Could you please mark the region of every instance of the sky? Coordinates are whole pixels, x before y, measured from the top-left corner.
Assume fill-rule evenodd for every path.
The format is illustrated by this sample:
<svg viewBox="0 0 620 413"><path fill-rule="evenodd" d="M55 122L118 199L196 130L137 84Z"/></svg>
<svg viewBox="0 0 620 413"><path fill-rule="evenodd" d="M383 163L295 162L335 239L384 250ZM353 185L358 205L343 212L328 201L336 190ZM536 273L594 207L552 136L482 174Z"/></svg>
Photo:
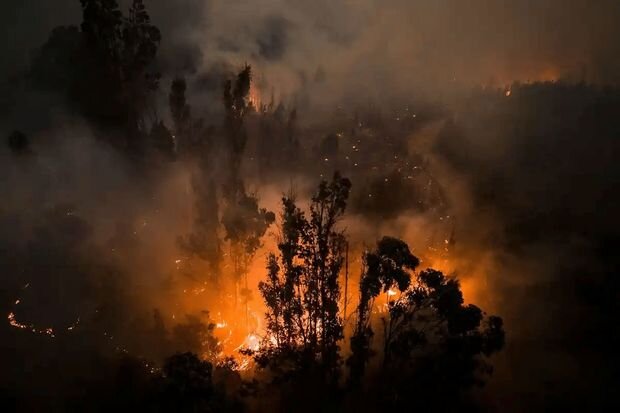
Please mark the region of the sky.
<svg viewBox="0 0 620 413"><path fill-rule="evenodd" d="M379 84L390 92L437 89L450 80L466 84L504 84L516 80L550 80L562 77L604 83L618 83L620 74L620 45L614 39L619 38L620 3L613 0L577 0L568 2L560 0L474 0L466 2L455 0L424 1L416 0L299 1L267 0L258 1L186 0L173 1L151 0L146 2L153 19L163 32L162 64L181 72L202 72L219 65L252 62L264 73L265 82L287 95L293 94L316 77L317 71L325 73L326 83L320 94L338 97L356 95L360 89L381 94L373 85ZM3 34L0 46L7 57L0 72L15 70L25 65L32 50L43 42L52 27L79 22L79 1L61 0L50 2L25 0L9 4L0 18Z"/></svg>

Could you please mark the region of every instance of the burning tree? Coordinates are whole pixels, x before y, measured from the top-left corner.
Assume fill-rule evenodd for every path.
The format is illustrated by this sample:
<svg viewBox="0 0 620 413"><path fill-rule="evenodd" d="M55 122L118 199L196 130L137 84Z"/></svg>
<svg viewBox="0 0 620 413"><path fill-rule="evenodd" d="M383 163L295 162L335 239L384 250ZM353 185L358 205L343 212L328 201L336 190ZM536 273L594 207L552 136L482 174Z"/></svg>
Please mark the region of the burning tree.
<svg viewBox="0 0 620 413"><path fill-rule="evenodd" d="M186 315L185 322L180 323L175 326L172 332L172 344L175 351L191 351L210 361L214 361L218 359L221 351L221 345L213 333L215 329L216 325L210 321L206 323L202 321L201 317L194 315ZM208 317L208 313L205 315Z"/></svg>
<svg viewBox="0 0 620 413"><path fill-rule="evenodd" d="M384 236L374 249L363 254L364 268L360 284L360 298L351 345L352 353L347 360L350 388L356 394L372 355L378 352L382 354L382 364L368 377L376 388L371 401L387 404L376 407L404 407L415 393L420 396L437 388L451 392L450 400L456 400L460 390L482 382L489 370L486 358L502 348L505 339L500 317L487 316L475 305L465 305L458 281L432 269L414 273L420 262L403 240ZM280 239L278 245L279 254L270 254L267 263L267 279L258 285L267 307L267 336L254 356L260 368L266 368L279 380L284 380L294 385L286 391L291 395L304 386L324 384L328 399L338 387L341 358L339 343L343 338L343 325L339 313L340 284L339 275L343 264L346 241L344 234L337 229L337 224L344 213L351 183L336 173L331 183L323 181L312 199L308 216L296 204L293 196L284 197L282 203ZM394 298L375 318L374 301L382 292ZM380 343L372 343L376 326L380 326ZM411 390L410 383L418 383L418 389ZM351 403L356 405L358 398L354 397Z"/></svg>
<svg viewBox="0 0 620 413"><path fill-rule="evenodd" d="M220 277L222 256L221 251L221 241L218 233L219 225L219 211L218 193L214 180L214 174L211 159L213 153L210 128L205 128L203 118L196 119L192 117L191 108L186 98L187 84L185 78L179 77L172 81L168 100L170 111L174 125L175 140L178 152L185 158L190 158L195 161L196 167L192 172L191 185L194 195L194 223L191 233L179 238L178 242L182 250L190 257L197 257L205 261L209 266L212 278L217 283Z"/></svg>
<svg viewBox="0 0 620 413"><path fill-rule="evenodd" d="M408 394L416 394L429 403L436 403L442 394L458 395L460 390L484 382L484 376L491 372L485 358L500 350L504 344L503 320L496 316L486 316L481 309L471 304L465 305L458 280L448 277L435 269L427 269L417 273L413 273L419 262L403 241L387 237L377 243L377 248L364 255L365 268L360 284L360 301L357 312L358 318L354 334L351 339L352 354L347 361L350 368L350 383L357 384L362 380L366 365L373 354L371 348L373 333L370 312L374 300L381 291L394 293L392 288L397 287L401 292L400 297L387 303L387 311L380 319L382 327L382 356L382 367L373 376L384 399L393 407L402 407L413 396L401 397ZM457 396L443 399L453 402L459 401Z"/></svg>
<svg viewBox="0 0 620 413"><path fill-rule="evenodd" d="M357 311L357 320L351 342L352 354L347 361L350 368L350 381L357 384L363 376L366 364L372 354L370 344L373 333L370 323L373 301L381 292L388 293L392 292L392 288L396 287L401 291L405 291L410 285L410 275L407 271L413 271L419 264L419 260L411 253L407 244L397 238L385 237L377 243L377 248L373 251L366 252L363 257L365 270L360 283L360 299Z"/></svg>
<svg viewBox="0 0 620 413"><path fill-rule="evenodd" d="M350 181L336 173L331 182L323 181L312 199L309 217L297 207L292 197L283 198L281 239L278 246L279 256L273 254L268 257L268 279L258 285L268 309L266 316L268 335L274 339L267 341L256 357L259 365L272 367L276 370L289 369L284 373L293 373L301 371L318 373L328 385L336 384L339 376L340 360L338 341L343 338L343 327L338 304L341 293L338 279L344 260L345 238L343 232L337 229L337 224L344 213L351 186Z"/></svg>
<svg viewBox="0 0 620 413"><path fill-rule="evenodd" d="M247 319L247 303L250 298L250 291L248 287L247 273L248 267L261 244L260 240L270 226L275 220L275 215L271 212L259 207L257 197L247 193L240 171L242 159L247 141L247 134L244 123L246 116L255 109L249 97L252 78L251 66L246 65L242 71L238 74L234 82L230 80L226 81L224 85L223 100L225 112L225 120L224 124L225 142L230 160L230 167L223 194L225 209L222 215L222 223L226 233L225 237L231 244L231 253L237 285L242 276L245 280L245 286L242 291L246 308Z"/></svg>
<svg viewBox="0 0 620 413"><path fill-rule="evenodd" d="M267 209L258 207L258 197L246 194L245 191L238 194L235 204L228 205L222 216L222 221L226 234L225 239L231 242L231 257L233 261L235 280L237 286L242 277L245 283L241 292L243 297L246 309L246 319L247 317L247 304L250 299L250 291L248 287L248 268L261 244L261 239L264 235L269 227L275 220L275 214Z"/></svg>

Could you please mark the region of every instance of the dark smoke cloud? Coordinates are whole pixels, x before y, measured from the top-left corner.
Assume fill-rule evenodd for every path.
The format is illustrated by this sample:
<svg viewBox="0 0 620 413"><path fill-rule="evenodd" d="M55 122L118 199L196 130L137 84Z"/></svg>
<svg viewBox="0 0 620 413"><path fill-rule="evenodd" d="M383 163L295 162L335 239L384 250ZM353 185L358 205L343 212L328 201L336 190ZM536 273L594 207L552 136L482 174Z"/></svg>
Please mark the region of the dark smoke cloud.
<svg viewBox="0 0 620 413"><path fill-rule="evenodd" d="M212 1L205 9L205 28L201 42L206 62L221 59L240 62L250 59L264 72L269 84L288 95L304 87L304 80L312 77L317 67L322 66L329 80L322 89L313 84L311 92L321 97L332 96L336 98L366 94L445 90L445 84L452 81L456 84L487 83L503 84L516 80L548 80L562 77L607 83L617 82L618 46L611 40L617 37L617 20L620 14L617 1L580 1L567 3L555 0L502 2L479 0L474 2L444 1L440 2L404 1L377 2L368 0L354 3L312 2L279 2L259 3L248 1L231 3ZM272 40L285 41L289 45L277 60L262 54L265 40L265 22L276 18L287 22L289 30L271 34Z"/></svg>
<svg viewBox="0 0 620 413"><path fill-rule="evenodd" d="M265 82L284 96L292 96L305 86L305 81L313 77L318 67L322 67L328 80L322 87L315 85L307 92L319 98L402 93L424 90L428 93L447 89L445 84L453 80L458 84L485 83L507 84L513 80L546 80L563 77L605 83L617 83L620 64L619 34L620 5L615 0L575 1L548 0L504 1L477 0L465 3L457 0L431 1L369 0L336 3L328 1L271 2L196 0L170 1L152 0L147 3L156 24L162 28L164 39L161 56L162 65L180 72L207 71L214 65L224 62L239 66L247 61L256 65ZM3 13L2 49L10 56L4 70L14 69L26 63L29 51L43 42L51 28L60 24L76 24L79 20L79 3L72 0L61 0L48 4L31 1L19 2L9 6L9 13Z"/></svg>
<svg viewBox="0 0 620 413"><path fill-rule="evenodd" d="M424 1L364 0L354 2L300 1L152 0L146 3L163 36L159 65L167 77L183 74L191 76L192 105L219 106L221 80L246 62L253 63L264 95L275 89L276 97L299 103L303 97L330 110L343 100L375 99L381 107L397 97L416 95L448 104L432 129L433 146L423 149L457 216L457 251L463 255L463 277L479 263L487 274L480 304L506 317L510 346L498 360L496 378L490 383L494 404L520 411L548 404L573 408L587 397L604 400L608 382L613 383L617 334L606 335L616 322L617 284L618 209L618 112L617 93L587 87L514 89L510 99L502 94L455 99L449 90L479 83L501 85L517 80L545 80L562 78L607 84L620 82L620 3L615 0ZM4 146L0 154L0 215L0 259L18 268L12 248L43 240L58 245L60 252L48 262L55 263L71 253L77 241L94 250L135 284L148 287L164 281L173 258L175 235L168 230L186 225L183 199L187 201L187 170L163 170L163 184L145 187L125 160L92 138L90 129L79 122L66 120L60 99L23 88L0 97L0 109L4 109L0 124L2 136L15 128L42 130L32 136L34 156L28 162L16 161ZM31 50L43 44L53 26L80 23L78 0L24 1L11 3L0 17L1 77L5 87L15 73L26 68ZM433 228L425 216L409 211L375 229L370 217L361 216L360 236L372 239L386 232L404 237ZM76 212L86 225L76 224L57 237L44 233L59 230L54 225L58 205L65 205L64 214ZM113 261L107 241L123 239L138 262ZM7 304L25 280L22 273L12 272L0 298ZM149 232L137 245L131 234L145 223ZM277 200L278 187L265 194ZM69 280L79 279L79 274L69 273ZM44 229L33 237L35 228Z"/></svg>
<svg viewBox="0 0 620 413"><path fill-rule="evenodd" d="M511 408L517 411L554 405L570 409L592 409L608 397L608 389L617 383L615 350L620 338L612 328L618 308L618 257L613 251L619 246L620 222L617 213L620 201L615 187L620 180L620 171L616 163L619 101L618 92L581 86L557 86L548 84L513 88L511 96L496 92L476 94L465 100L439 134L433 149L439 168L434 168L453 194L456 181L467 187L453 202L455 214L459 214L459 249L472 251L471 262L492 256L482 289L488 292L491 308L495 305L505 318L511 339L505 353L498 359L496 377L490 388L495 400L510 399Z"/></svg>

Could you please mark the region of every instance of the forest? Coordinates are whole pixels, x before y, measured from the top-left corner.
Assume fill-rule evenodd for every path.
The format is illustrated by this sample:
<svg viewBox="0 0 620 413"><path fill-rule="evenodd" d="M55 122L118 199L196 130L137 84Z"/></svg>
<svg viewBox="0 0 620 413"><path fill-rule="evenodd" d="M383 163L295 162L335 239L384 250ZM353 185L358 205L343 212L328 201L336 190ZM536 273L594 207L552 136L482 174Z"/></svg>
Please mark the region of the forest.
<svg viewBox="0 0 620 413"><path fill-rule="evenodd" d="M0 84L0 133L5 137L0 153L0 309L6 318L0 325L0 404L2 411L183 412L531 411L598 411L608 404L617 375L615 314L618 306L618 191L617 140L620 129L620 88L560 77L469 87L433 98L395 94L385 100L319 99L315 93L330 82L330 71L309 63L298 90L291 93L259 69L285 52L286 24L269 19L273 32L257 43L259 55L212 65L205 73L169 63L165 36L144 0L74 0L82 23L55 27L29 55L26 67Z"/></svg>

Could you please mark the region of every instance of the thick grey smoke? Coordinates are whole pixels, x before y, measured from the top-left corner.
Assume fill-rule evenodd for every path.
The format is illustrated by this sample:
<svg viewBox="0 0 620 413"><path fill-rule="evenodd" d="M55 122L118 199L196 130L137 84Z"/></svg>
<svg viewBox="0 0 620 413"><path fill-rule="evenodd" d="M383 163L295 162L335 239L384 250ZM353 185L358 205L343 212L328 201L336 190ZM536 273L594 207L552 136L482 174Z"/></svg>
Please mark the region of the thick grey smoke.
<svg viewBox="0 0 620 413"><path fill-rule="evenodd" d="M163 36L159 64L166 76L186 75L190 80L191 105L202 103L209 109L220 104L221 79L247 62L253 65L263 101L274 97L291 104L321 106L327 113L343 102L375 102L379 107L405 97L451 104L430 126L410 136L413 151L421 153L443 188L449 207L446 214L456 217L455 232L459 271L465 285L474 276L475 302L506 317L510 345L500 361L493 389L517 411L544 404L545 400L527 400L528 394L546 391L557 400L592 389L573 380L591 366L604 367L608 360L598 354L581 355L578 344L588 341L604 348L607 309L614 308L612 292L603 300L606 307L599 309L598 290L608 288L610 269L616 265L608 248L617 244L617 198L612 187L619 181L614 156L618 154L612 121L619 105L599 93L568 91L566 95L514 89L512 96L454 98L455 93L479 84L501 86L515 81L566 79L612 85L620 81L620 3L616 0L471 0L416 0L302 1L150 0L146 5ZM25 228L36 227L28 218L65 202L79 204L79 215L92 226L88 237L101 248L110 238L125 239L140 231L139 244L131 253L131 282L147 288L164 280L175 261L175 237L188 229L189 173L183 166L164 169L156 187L143 188L128 164L108 148L92 139L89 128L58 116L58 99L26 90L0 96L0 109L12 118L0 120L0 132L55 125L32 137L36 154L26 165L13 159L4 146L0 155L0 194L4 194L0 211L9 221L0 234L6 252L17 241L27 243ZM80 23L78 0L26 1L10 4L7 13L0 14L2 64L0 72L3 82L27 67L30 51L44 42L53 26ZM369 243L386 232L415 243L436 226L422 214L408 211L378 225L362 216L349 233ZM271 208L284 186L262 190ZM22 281L21 274L12 274L9 296ZM584 376L596 386L607 379L608 369L600 377ZM12 221L14 211L25 209L24 222ZM165 101L169 78L164 78L161 95ZM315 121L307 111L301 121ZM534 381L529 376L542 369ZM121 227L126 233L114 234Z"/></svg>
<svg viewBox="0 0 620 413"><path fill-rule="evenodd" d="M323 1L184 0L175 2L152 0L147 2L155 23L162 28L163 38L161 61L167 70L205 76L215 68L226 66L238 67L247 62L254 64L267 96L274 88L276 95L293 99L305 94L323 99L383 97L401 93L446 91L453 84L506 84L516 80L547 80L563 78L604 83L617 83L620 64L619 34L620 5L614 0L575 1L549 0L501 1L479 0L464 2L453 0L432 1L368 0L339 2ZM2 50L10 51L3 72L25 64L30 50L43 42L52 27L62 24L76 24L79 18L79 2L71 0L59 0L50 5L28 0L12 4L3 16Z"/></svg>
<svg viewBox="0 0 620 413"><path fill-rule="evenodd" d="M384 1L365 0L352 2L315 1L311 2L199 1L180 4L191 17L189 32L185 24L178 25L189 43L202 50L202 70L220 62L239 65L247 61L256 65L268 94L272 87L280 94L291 99L306 94L317 99L376 98L382 99L397 94L446 92L456 85L487 84L503 85L513 81L570 79L605 83L618 82L619 48L613 40L620 34L616 23L620 17L620 6L614 0L580 1L567 2L556 0L532 1L499 1L478 0L466 3L454 0L438 1ZM203 20L197 23L195 15L203 15ZM155 14L160 6L153 1Z"/></svg>

